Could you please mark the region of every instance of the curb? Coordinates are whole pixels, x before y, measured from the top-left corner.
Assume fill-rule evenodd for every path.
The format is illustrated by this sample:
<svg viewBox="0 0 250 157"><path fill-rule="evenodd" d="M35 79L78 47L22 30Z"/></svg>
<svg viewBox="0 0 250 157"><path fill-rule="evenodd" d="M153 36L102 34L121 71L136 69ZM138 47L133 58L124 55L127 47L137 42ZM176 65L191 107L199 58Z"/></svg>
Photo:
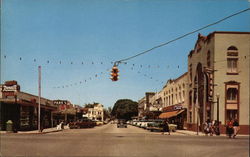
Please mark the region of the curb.
<svg viewBox="0 0 250 157"><path fill-rule="evenodd" d="M13 134L18 135L33 134L46 134L50 133L64 131L62 130L51 130L53 131L48 131L40 132L36 131L26 132L19 132L15 133L13 132L9 132L3 131L5 132L0 132L0 134Z"/></svg>

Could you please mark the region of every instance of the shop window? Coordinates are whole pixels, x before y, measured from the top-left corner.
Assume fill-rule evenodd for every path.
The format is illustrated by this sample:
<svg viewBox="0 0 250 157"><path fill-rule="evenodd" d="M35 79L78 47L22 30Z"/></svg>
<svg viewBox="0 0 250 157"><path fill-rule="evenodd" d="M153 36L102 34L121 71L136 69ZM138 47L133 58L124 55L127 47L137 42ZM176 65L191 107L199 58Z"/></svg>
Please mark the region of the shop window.
<svg viewBox="0 0 250 157"><path fill-rule="evenodd" d="M235 88L228 88L227 91L227 102L237 102L238 90Z"/></svg>
<svg viewBox="0 0 250 157"><path fill-rule="evenodd" d="M21 106L20 117L20 124L21 130L25 130L29 129L29 128L30 122L29 124L30 118L30 108L27 106Z"/></svg>

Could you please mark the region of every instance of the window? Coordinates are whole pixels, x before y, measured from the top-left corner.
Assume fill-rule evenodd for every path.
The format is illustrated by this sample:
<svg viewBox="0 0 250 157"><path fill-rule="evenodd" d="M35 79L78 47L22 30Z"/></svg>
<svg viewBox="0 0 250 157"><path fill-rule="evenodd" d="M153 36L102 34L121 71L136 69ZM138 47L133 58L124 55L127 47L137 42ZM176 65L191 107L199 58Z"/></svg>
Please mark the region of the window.
<svg viewBox="0 0 250 157"><path fill-rule="evenodd" d="M237 101L238 91L236 88L228 88L227 91L227 101Z"/></svg>
<svg viewBox="0 0 250 157"><path fill-rule="evenodd" d="M238 119L238 110L227 110L226 115L226 121L229 121L231 119Z"/></svg>
<svg viewBox="0 0 250 157"><path fill-rule="evenodd" d="M238 59L232 58L228 58L227 61L227 70L228 68L227 72L230 73L237 73L237 65Z"/></svg>
<svg viewBox="0 0 250 157"><path fill-rule="evenodd" d="M210 59L211 61L210 57L210 53L211 55L210 51L208 51L207 56L207 67L210 67L211 66L211 62Z"/></svg>
<svg viewBox="0 0 250 157"><path fill-rule="evenodd" d="M192 123L192 112L190 110L189 115L189 122Z"/></svg>
<svg viewBox="0 0 250 157"><path fill-rule="evenodd" d="M179 101L180 103L183 99L182 98L181 92L179 92Z"/></svg>
<svg viewBox="0 0 250 157"><path fill-rule="evenodd" d="M237 74L238 72L238 49L234 46L230 46L227 50L227 74Z"/></svg>
<svg viewBox="0 0 250 157"><path fill-rule="evenodd" d="M173 98L174 100L174 95L172 93L172 106L174 103Z"/></svg>
<svg viewBox="0 0 250 157"><path fill-rule="evenodd" d="M189 77L191 83L192 81L192 64L190 64L189 67Z"/></svg>
<svg viewBox="0 0 250 157"><path fill-rule="evenodd" d="M226 109L225 120L227 121L231 119L238 119L239 111L239 102L240 88L240 84L238 82L232 81L228 81L230 82L226 82L226 93L225 91L226 103L225 105Z"/></svg>

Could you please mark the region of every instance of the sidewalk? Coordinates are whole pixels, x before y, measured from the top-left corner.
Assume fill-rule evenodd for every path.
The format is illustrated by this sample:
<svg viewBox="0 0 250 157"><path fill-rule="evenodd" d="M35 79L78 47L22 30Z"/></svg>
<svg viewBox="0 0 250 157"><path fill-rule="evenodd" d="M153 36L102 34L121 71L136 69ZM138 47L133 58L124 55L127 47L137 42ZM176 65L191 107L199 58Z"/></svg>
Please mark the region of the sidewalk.
<svg viewBox="0 0 250 157"><path fill-rule="evenodd" d="M48 133L59 132L70 128L67 126L65 126L64 129L62 129L58 130L57 127L43 129L43 131L42 132L38 132L38 130L26 131L19 131L16 133L11 133L14 134L44 134ZM8 134L8 132L4 131L0 131L0 134Z"/></svg>
<svg viewBox="0 0 250 157"><path fill-rule="evenodd" d="M211 136L209 134L207 135L205 133L201 132L199 132L198 135L197 134L197 132L193 131L185 130L176 130L176 133L187 135L197 136L206 136ZM236 136L240 136L245 137L243 136L248 137L250 136L248 135L243 135L239 134ZM218 136L228 136L225 134L221 134ZM212 136L216 136L218 135L214 135Z"/></svg>

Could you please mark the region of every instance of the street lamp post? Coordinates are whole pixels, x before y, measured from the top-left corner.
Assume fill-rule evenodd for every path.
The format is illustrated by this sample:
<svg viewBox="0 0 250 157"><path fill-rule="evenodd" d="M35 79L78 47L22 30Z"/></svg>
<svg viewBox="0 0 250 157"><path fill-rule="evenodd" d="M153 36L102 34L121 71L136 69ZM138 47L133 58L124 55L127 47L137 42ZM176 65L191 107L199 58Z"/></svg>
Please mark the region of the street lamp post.
<svg viewBox="0 0 250 157"><path fill-rule="evenodd" d="M220 135L219 122L219 100L220 96L218 92L216 95L217 99L217 126L216 135Z"/></svg>

